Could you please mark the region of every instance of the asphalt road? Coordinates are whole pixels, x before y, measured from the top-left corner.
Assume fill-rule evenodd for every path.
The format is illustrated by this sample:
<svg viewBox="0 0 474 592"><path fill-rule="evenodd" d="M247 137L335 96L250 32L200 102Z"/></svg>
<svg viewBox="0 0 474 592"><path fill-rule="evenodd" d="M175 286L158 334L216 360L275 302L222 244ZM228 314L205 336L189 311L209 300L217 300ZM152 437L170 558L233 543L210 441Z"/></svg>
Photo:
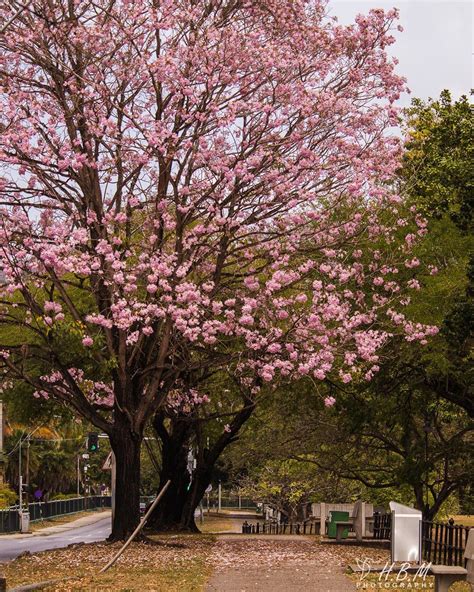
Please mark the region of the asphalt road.
<svg viewBox="0 0 474 592"><path fill-rule="evenodd" d="M22 553L28 551L32 553L57 548L62 548L72 544L81 542L88 543L104 540L110 534L111 526L110 514L105 517L91 524L68 529L62 532L46 535L24 535L20 537L9 536L1 537L0 542L0 562L10 561Z"/></svg>

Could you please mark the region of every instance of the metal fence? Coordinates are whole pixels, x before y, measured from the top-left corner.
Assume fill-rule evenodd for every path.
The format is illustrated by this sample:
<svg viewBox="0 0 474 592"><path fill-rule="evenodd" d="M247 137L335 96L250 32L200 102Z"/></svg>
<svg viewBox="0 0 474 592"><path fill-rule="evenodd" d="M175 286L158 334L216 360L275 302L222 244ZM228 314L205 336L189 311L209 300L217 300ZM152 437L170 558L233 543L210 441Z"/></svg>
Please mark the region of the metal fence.
<svg viewBox="0 0 474 592"><path fill-rule="evenodd" d="M0 532L3 533L12 532L16 532L20 530L20 518L18 510L0 510Z"/></svg>
<svg viewBox="0 0 474 592"><path fill-rule="evenodd" d="M391 540L391 535L392 517L391 513L384 513L374 512L373 521L373 535L374 539L381 540Z"/></svg>
<svg viewBox="0 0 474 592"><path fill-rule="evenodd" d="M470 528L462 525L455 525L452 517L448 523L441 523L426 521L422 521L422 555L424 560L443 565L465 567L464 553Z"/></svg>
<svg viewBox="0 0 474 592"><path fill-rule="evenodd" d="M308 520L303 522L291 523L280 523L268 522L251 524L251 523L244 522L242 526L242 534L276 534L281 535L288 534L303 535L316 534L316 525L315 521Z"/></svg>
<svg viewBox="0 0 474 592"><path fill-rule="evenodd" d="M252 500L251 499L237 496L224 496L224 494L221 498L221 508L228 509L257 510L257 503ZM218 493L213 491L209 498L209 502L211 506L218 506ZM206 504L207 499L206 494L203 498L203 504Z"/></svg>
<svg viewBox="0 0 474 592"><path fill-rule="evenodd" d="M47 501L48 502L36 502L28 504L28 509L30 516L30 521L37 521L68 514L111 507L111 496L90 496L88 497L81 497ZM0 532L14 532L20 530L19 510L18 506L7 510L0 510Z"/></svg>

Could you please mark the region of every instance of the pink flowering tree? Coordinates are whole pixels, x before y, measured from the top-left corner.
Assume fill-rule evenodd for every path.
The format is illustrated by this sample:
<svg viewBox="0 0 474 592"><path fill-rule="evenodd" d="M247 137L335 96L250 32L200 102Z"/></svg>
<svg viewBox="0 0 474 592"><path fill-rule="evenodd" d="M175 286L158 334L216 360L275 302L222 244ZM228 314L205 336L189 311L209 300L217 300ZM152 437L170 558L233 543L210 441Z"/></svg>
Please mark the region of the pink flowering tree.
<svg viewBox="0 0 474 592"><path fill-rule="evenodd" d="M423 339L430 328L410 325L397 306L406 287L397 282L397 266L407 258L411 243L425 230L421 219L413 232L405 228L401 199L389 189L400 151L399 142L386 131L398 121L394 102L405 88L385 50L396 13L376 10L347 27L327 18L325 1L313 0L132 1L36 0L15 17L15 8L6 3L1 6L0 63L0 262L5 281L0 290L0 322L21 329L21 340L1 337L2 369L13 379L28 380L38 396L59 398L109 436L117 461L117 496L112 538L124 538L138 522L140 444L147 421L163 404L176 382L194 372L224 366L254 393L261 382L309 374L320 381L337 365L345 382L368 365L368 373L376 371L377 350L391 336L385 322L412 338ZM49 371L40 374L28 371L28 359L40 360ZM401 248L387 249L400 231L408 234ZM68 342L80 353L71 357Z"/></svg>

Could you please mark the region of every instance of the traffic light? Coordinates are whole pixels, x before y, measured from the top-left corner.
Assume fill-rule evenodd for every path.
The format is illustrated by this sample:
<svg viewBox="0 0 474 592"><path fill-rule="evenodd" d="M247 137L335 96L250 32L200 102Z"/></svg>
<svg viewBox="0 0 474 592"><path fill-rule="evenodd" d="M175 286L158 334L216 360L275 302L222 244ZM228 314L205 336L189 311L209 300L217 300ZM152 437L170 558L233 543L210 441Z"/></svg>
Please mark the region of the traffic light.
<svg viewBox="0 0 474 592"><path fill-rule="evenodd" d="M98 451L99 447L99 442L98 433L92 433L92 432L88 434L87 443L87 448L89 452L94 452Z"/></svg>

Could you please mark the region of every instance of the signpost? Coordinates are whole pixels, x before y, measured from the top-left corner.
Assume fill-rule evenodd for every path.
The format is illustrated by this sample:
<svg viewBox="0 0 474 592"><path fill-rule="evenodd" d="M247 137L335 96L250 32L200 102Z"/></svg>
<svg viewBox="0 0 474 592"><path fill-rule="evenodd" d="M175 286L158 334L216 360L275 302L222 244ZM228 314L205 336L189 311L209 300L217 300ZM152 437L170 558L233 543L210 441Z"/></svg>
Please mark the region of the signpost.
<svg viewBox="0 0 474 592"><path fill-rule="evenodd" d="M102 466L102 470L112 470L112 456L113 454L111 450L106 458Z"/></svg>

